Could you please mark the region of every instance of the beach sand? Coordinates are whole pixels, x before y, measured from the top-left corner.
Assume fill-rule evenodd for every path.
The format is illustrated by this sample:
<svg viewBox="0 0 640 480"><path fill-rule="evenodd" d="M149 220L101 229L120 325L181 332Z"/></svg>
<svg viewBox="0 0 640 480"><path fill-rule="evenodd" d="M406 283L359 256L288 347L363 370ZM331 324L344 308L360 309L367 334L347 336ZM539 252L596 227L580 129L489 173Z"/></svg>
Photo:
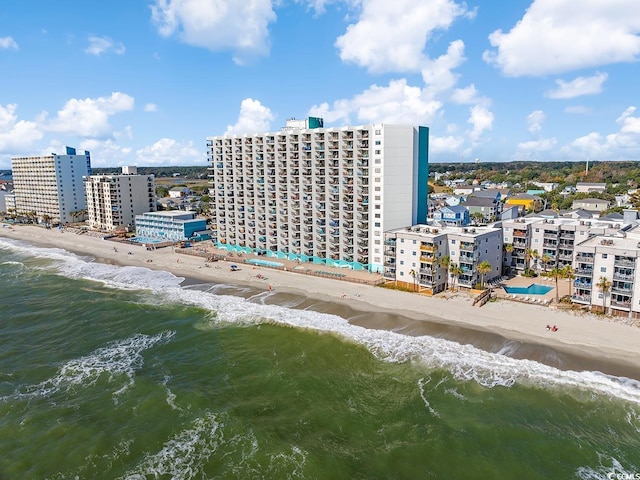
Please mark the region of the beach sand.
<svg viewBox="0 0 640 480"><path fill-rule="evenodd" d="M610 365L602 371L640 379L640 329L602 316L555 309L547 306L521 303L503 299L488 303L481 307L472 305L472 297L466 294L448 294L434 297L332 279L244 264L235 259L210 263L205 267L204 258L176 253L171 246L150 251L143 247L117 243L96 236L33 226L0 227L0 236L21 240L42 246L58 247L78 254L87 254L105 262L169 271L178 276L196 281L248 286L256 290L272 290L278 293L299 295L329 304L323 309L347 316L354 323L370 328L386 329L409 335L431 334L482 347L484 343L495 344L495 340L520 342L520 357L530 358L551 364L558 363L543 357L554 357L556 352L561 352L574 359L563 367L574 369L593 369L600 365ZM546 331L546 324L559 326L557 332ZM231 271L230 264L238 264L238 271Z"/></svg>

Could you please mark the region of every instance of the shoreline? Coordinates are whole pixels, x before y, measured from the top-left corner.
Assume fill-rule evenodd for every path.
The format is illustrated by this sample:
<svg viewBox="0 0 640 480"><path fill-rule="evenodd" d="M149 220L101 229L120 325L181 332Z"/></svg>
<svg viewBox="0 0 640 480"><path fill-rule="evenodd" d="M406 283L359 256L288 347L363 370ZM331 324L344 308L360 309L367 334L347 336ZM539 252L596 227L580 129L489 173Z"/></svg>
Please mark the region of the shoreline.
<svg viewBox="0 0 640 480"><path fill-rule="evenodd" d="M297 273L241 264L236 272L230 270L231 261L218 261L206 267L202 258L173 252L171 246L148 252L141 246L117 243L86 234L82 235L34 226L0 227L0 236L20 240L40 246L60 248L81 255L93 256L98 262L145 267L156 270L165 270L185 279L180 286L205 282L243 286L265 291L271 287L277 293L284 293L331 304L348 315L347 310L356 312L351 323L367 328L383 329L410 336L431 335L462 343L469 343L483 350L482 343L495 344L493 340L503 338L502 344L516 341L518 351L514 358L531 358L527 353L536 347L548 349L551 356L556 352L567 358L571 365L566 367L552 365L564 369L597 369L602 366L605 373L633 378L640 380L640 329L588 313L580 313L558 310L542 305L526 304L500 299L480 307L472 306L472 298L464 294L442 297L433 297ZM545 331L546 324L558 325L558 332ZM532 358L544 364L544 359Z"/></svg>

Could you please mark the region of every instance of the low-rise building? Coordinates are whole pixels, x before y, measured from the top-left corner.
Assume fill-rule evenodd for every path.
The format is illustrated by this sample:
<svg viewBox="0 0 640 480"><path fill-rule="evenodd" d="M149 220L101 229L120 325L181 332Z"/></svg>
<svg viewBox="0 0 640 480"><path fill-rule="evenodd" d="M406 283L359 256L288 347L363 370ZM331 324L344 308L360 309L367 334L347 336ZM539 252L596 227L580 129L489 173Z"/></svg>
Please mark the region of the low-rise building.
<svg viewBox="0 0 640 480"><path fill-rule="evenodd" d="M432 225L418 225L385 232L385 257L384 278L423 293L433 294L443 291L450 285L456 285L465 288L473 288L481 282L483 275L477 268L480 263L487 261L491 267L490 271L484 274L484 280L489 281L501 275L502 267L501 262L503 246L501 229L493 227L436 227ZM444 257L448 257L449 269L443 262Z"/></svg>
<svg viewBox="0 0 640 480"><path fill-rule="evenodd" d="M576 192L581 193L593 193L591 192L606 193L606 183L598 183L582 182L578 182L575 188Z"/></svg>
<svg viewBox="0 0 640 480"><path fill-rule="evenodd" d="M589 211L601 212L610 209L610 202L606 200L595 198L585 198L583 199L574 200L572 204L572 209L581 209Z"/></svg>
<svg viewBox="0 0 640 480"><path fill-rule="evenodd" d="M520 194L509 197L505 200L505 205L513 205L518 206L522 209L528 212L537 212L543 209L543 202L541 198L537 196L530 195L524 194Z"/></svg>
<svg viewBox="0 0 640 480"><path fill-rule="evenodd" d="M137 237L141 237L164 241L177 241L188 240L195 237L200 233L204 232L207 228L205 219L198 219L195 212L173 211L160 211L158 212L150 212L135 216L136 234Z"/></svg>
<svg viewBox="0 0 640 480"><path fill-rule="evenodd" d="M470 222L470 218L469 211L462 204L457 206L445 206L435 211L433 215L434 221L447 225L454 226L467 226Z"/></svg>
<svg viewBox="0 0 640 480"><path fill-rule="evenodd" d="M588 305L591 310L603 311L618 316L640 318L640 278L638 274L638 259L640 255L640 234L637 227L626 232L622 231L614 235L600 235L592 237L576 246L575 260L573 265L574 277L572 292L572 301L577 304Z"/></svg>

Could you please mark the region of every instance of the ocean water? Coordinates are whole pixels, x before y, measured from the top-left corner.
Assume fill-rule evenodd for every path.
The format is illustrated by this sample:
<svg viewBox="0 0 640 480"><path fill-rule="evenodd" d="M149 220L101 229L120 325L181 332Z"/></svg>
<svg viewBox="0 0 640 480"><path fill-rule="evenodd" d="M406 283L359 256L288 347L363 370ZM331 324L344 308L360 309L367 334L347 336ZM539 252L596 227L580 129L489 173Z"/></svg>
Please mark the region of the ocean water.
<svg viewBox="0 0 640 480"><path fill-rule="evenodd" d="M513 356L507 346L494 353L435 336L413 335L364 328L330 312L335 307L298 297L228 285L196 284L180 287L182 280L167 272L103 264L67 252L0 238L0 479L568 479L633 478L640 470L640 381L591 371L568 370Z"/></svg>

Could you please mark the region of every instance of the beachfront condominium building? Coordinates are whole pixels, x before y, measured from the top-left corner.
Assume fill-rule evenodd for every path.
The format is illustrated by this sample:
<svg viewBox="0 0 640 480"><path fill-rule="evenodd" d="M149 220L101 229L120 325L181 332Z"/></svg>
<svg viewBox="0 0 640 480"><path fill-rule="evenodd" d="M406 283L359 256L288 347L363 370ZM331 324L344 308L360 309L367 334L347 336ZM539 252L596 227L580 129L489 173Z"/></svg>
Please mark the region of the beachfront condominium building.
<svg viewBox="0 0 640 480"><path fill-rule="evenodd" d="M155 212L149 212L135 216L136 236L142 242L146 241L153 242L173 242L198 238L202 238L205 236L207 227L205 219L198 219L195 212L171 211L159 211Z"/></svg>
<svg viewBox="0 0 640 480"><path fill-rule="evenodd" d="M17 215L34 216L43 221L62 224L76 221L84 216L87 207L83 184L83 177L91 174L90 152L86 151L82 154L77 154L74 148L66 147L66 154L62 155L55 154L40 156L18 157L12 158L12 169Z"/></svg>
<svg viewBox="0 0 640 480"><path fill-rule="evenodd" d="M629 217L625 220L584 220L560 217L556 215L552 218L546 218L538 216L527 216L502 222L505 246L509 245L513 248L505 249L504 262L505 271L513 273L521 273L527 268L540 272L551 270L556 267L563 267L573 264L575 246L595 235L613 235L636 220Z"/></svg>
<svg viewBox="0 0 640 480"><path fill-rule="evenodd" d="M324 129L322 119L312 117L305 120L291 120L278 132L244 135L226 135L207 138L208 157L210 162L209 174L218 247L308 262L379 271L383 268L383 231L427 221L428 127L383 124Z"/></svg>
<svg viewBox="0 0 640 480"><path fill-rule="evenodd" d="M638 259L640 255L640 228L636 226L627 231L620 230L615 234L594 236L576 246L576 251L574 263L574 275L572 289L572 301L577 304L588 305L590 309L605 311L614 315L640 318L640 272Z"/></svg>
<svg viewBox="0 0 640 480"><path fill-rule="evenodd" d="M388 280L420 292L434 294L445 290L449 285L467 288L474 288L484 280L490 281L502 275L502 229L488 226L474 227L465 227L422 225L417 225L384 232L385 259L383 276ZM491 265L489 271L483 273L477 266L486 261Z"/></svg>
<svg viewBox="0 0 640 480"><path fill-rule="evenodd" d="M155 189L155 180L153 175L138 175L136 168L128 167L122 170L130 173L106 175L92 175L84 178L84 185L87 201L88 222L91 228L107 231L132 230L135 222L135 216L147 212L153 212L157 211Z"/></svg>

